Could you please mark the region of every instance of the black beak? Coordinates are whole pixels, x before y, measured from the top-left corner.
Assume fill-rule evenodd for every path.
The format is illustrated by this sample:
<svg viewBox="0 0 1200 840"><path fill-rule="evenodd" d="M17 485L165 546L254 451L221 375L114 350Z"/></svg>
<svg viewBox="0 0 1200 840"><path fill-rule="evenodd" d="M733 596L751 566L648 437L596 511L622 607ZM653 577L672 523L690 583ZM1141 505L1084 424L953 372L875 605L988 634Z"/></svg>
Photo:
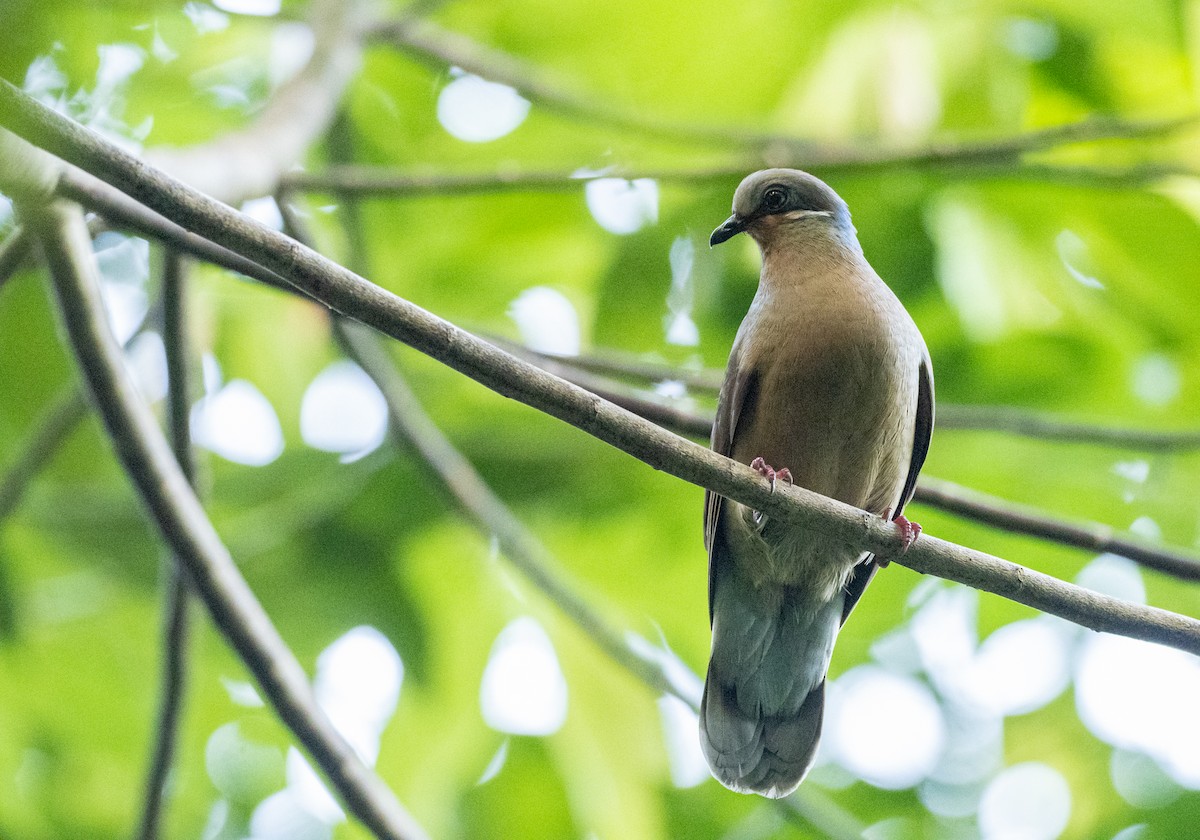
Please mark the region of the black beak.
<svg viewBox="0 0 1200 840"><path fill-rule="evenodd" d="M717 245L744 231L746 227L746 222L735 214L729 217L725 222L713 231L710 237L710 247Z"/></svg>

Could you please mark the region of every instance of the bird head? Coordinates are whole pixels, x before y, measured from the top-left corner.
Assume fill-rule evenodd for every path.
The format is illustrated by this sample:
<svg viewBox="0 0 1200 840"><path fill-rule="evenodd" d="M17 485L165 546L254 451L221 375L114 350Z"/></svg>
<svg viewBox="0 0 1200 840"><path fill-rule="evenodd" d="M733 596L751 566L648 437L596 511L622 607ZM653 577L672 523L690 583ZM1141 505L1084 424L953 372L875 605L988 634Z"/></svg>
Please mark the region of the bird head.
<svg viewBox="0 0 1200 840"><path fill-rule="evenodd" d="M747 232L761 244L784 230L815 224L834 228L836 233L843 236L848 232L853 240L854 232L847 205L832 188L814 176L800 170L776 168L755 172L745 178L734 193L733 214L720 226L714 230L710 238L710 246L715 246L742 232Z"/></svg>

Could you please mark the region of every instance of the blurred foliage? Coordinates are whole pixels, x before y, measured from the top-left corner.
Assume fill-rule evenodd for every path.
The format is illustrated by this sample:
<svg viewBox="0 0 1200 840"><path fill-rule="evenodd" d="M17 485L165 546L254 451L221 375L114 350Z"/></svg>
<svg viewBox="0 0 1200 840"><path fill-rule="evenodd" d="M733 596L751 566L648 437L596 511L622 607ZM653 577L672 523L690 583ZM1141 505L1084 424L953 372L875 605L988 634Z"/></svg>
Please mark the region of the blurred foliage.
<svg viewBox="0 0 1200 840"><path fill-rule="evenodd" d="M815 837L813 829L709 781L684 790L673 786L656 699L502 562L402 446L349 461L307 447L300 434L300 402L311 379L337 356L323 316L302 302L205 268L191 285L196 349L215 358L225 381L247 379L268 399L281 423L286 450L268 466L250 467L202 454L203 492L216 525L281 631L306 666L347 629L369 623L392 640L406 667L397 713L384 733L377 769L434 837ZM582 2L460 0L438 5L438 22L570 80L594 99L662 120L787 132L837 143L866 139L890 148L1009 135L1093 115L1170 116L1196 111L1200 8L1194 1L1041 0L979 4L845 2ZM932 349L940 401L1007 404L1150 427L1188 426L1200 415L1199 178L1182 175L1147 186L1083 186L983 174L961 168L840 171L829 179L851 205L866 253L910 309ZM78 427L0 529L0 601L8 618L0 645L0 838L125 837L135 823L158 691L160 546L93 419ZM516 337L508 307L530 286L557 289L577 310L584 346L645 353L673 364L721 366L754 287L758 263L749 241L708 252L706 234L725 217L736 180L661 183L655 223L624 236L600 228L579 191L368 200L359 207L368 277L463 327ZM703 671L708 643L700 490L651 470L573 429L496 395L407 349L394 356L444 431L561 561L564 571L613 622L668 645L696 671ZM148 145L188 145L244 124L262 104L306 6L287 2L279 19L223 14L205 3L0 0L6 31L0 74L21 84L32 64L48 71L73 112ZM335 159L451 173L511 168L705 168L723 156L702 144L657 140L534 107L516 130L488 144L454 140L437 121L438 94L452 77L377 43L344 100L348 142L312 150L311 169ZM1200 546L1200 455L1134 453L944 430L935 436L926 472L992 493L1120 528L1149 518L1169 544ZM238 836L257 801L283 784L287 734L266 710L245 706L231 687L248 677L205 619L198 621L178 766L168 787L166 836ZM1119 797L1109 773L1114 750L1083 725L1069 689L1053 703L1004 721L1004 764L1041 761L1067 779L1072 805L1064 838L1108 838L1139 824L1147 837L1191 837L1200 818L1200 793L1186 789L1144 808ZM11 464L42 408L74 380L40 276L27 269L0 289L0 465ZM515 617L530 614L548 631L569 689L566 724L547 738L497 733L480 715L480 682L495 637ZM974 835L974 816L933 817L916 789L887 791L830 769L808 783L883 837ZM919 578L896 566L878 576L838 643L832 677L872 660L891 667L883 640L904 629L923 597ZM1093 558L919 508L925 530L1070 580ZM1154 162L1198 169L1196 130L1165 138L1106 142L1051 152L1046 158L1080 165ZM664 336L672 243L694 243L693 307L699 346L670 346ZM309 207L323 247L346 261L345 202L317 195ZM98 102L101 48L133 44L141 64ZM1186 613L1200 613L1195 587L1147 574L1149 602ZM1032 611L986 595L978 601L980 639ZM505 765L487 784L476 783L502 747ZM364 837L361 826L340 824L337 837Z"/></svg>

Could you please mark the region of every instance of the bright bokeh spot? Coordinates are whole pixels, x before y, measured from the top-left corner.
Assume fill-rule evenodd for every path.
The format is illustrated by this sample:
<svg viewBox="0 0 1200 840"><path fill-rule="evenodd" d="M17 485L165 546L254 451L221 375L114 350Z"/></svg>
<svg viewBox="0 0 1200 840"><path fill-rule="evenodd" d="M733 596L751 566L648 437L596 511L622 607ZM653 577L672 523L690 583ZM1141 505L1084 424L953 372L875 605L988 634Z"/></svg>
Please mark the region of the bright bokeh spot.
<svg viewBox="0 0 1200 840"><path fill-rule="evenodd" d="M481 708L485 722L498 731L519 735L550 735L557 731L565 721L568 703L567 686L551 641L539 623L531 617L525 616L514 620L503 629L495 641L484 672L481 687Z"/></svg>
<svg viewBox="0 0 1200 840"><path fill-rule="evenodd" d="M1180 786L1166 774L1154 759L1142 753L1115 749L1110 759L1110 776L1114 787L1125 801L1137 808L1155 808L1162 807L1176 800L1183 792Z"/></svg>
<svg viewBox="0 0 1200 840"><path fill-rule="evenodd" d="M827 700L826 738L831 756L844 767L876 787L895 790L913 787L934 770L941 755L945 738L945 723L937 700L925 685L905 675L896 674L874 665L864 665L851 670L830 685Z"/></svg>
<svg viewBox="0 0 1200 840"><path fill-rule="evenodd" d="M250 822L250 840L331 840L335 823L328 822L310 808L311 804L295 788L288 786L265 799L254 809Z"/></svg>
<svg viewBox="0 0 1200 840"><path fill-rule="evenodd" d="M1069 787L1060 773L1047 765L1036 762L1029 762L1009 767L995 777L985 790L980 803L978 818L980 833L984 840L1053 840L1061 835L1069 820L1071 809L1071 795Z"/></svg>
<svg viewBox="0 0 1200 840"><path fill-rule="evenodd" d="M93 248L101 282L101 294L113 333L119 343L123 344L129 341L145 319L149 306L146 287L149 276L149 245L145 240L113 232L103 232L96 237Z"/></svg>
<svg viewBox="0 0 1200 840"><path fill-rule="evenodd" d="M623 235L630 234L658 221L658 185L655 180L646 178L631 180L616 178L598 178L585 182L585 194L586 204L593 217L600 226L611 233Z"/></svg>
<svg viewBox="0 0 1200 840"><path fill-rule="evenodd" d="M319 704L334 725L367 764L373 766L378 756L380 737L395 712L404 675L403 663L393 645L380 631L368 626L359 626L349 631L324 650L318 658L314 689Z"/></svg>
<svg viewBox="0 0 1200 840"><path fill-rule="evenodd" d="M143 331L134 337L125 350L126 367L132 375L136 385L143 398L149 402L156 402L166 397L168 386L168 375L165 349L161 336L155 331Z"/></svg>
<svg viewBox="0 0 1200 840"><path fill-rule="evenodd" d="M1076 702L1080 718L1096 736L1113 745L1127 750L1144 752L1154 758L1177 783L1191 789L1200 789L1200 717L1196 714L1200 695L1200 660L1182 651L1132 639L1105 634L1086 638L1076 671Z"/></svg>
<svg viewBox="0 0 1200 840"><path fill-rule="evenodd" d="M445 86L439 96L437 106L438 119L447 132L456 138L464 141L480 143L496 140L514 131L527 117L531 104L509 86L488 81L474 74L462 74Z"/></svg>
<svg viewBox="0 0 1200 840"><path fill-rule="evenodd" d="M281 211L275 198L271 196L265 196L247 200L241 204L240 212L272 229L278 231L283 229L283 219Z"/></svg>
<svg viewBox="0 0 1200 840"><path fill-rule="evenodd" d="M383 442L387 431L388 411L384 397L370 377L351 361L336 361L319 373L306 390L301 403L300 422L301 436L307 444L322 451L360 455L373 451Z"/></svg>
<svg viewBox="0 0 1200 840"><path fill-rule="evenodd" d="M557 290L547 287L539 286L527 289L520 294L509 307L508 313L517 326L524 344L535 351L560 355L578 355L581 344L579 318L574 306L567 297Z"/></svg>
<svg viewBox="0 0 1200 840"><path fill-rule="evenodd" d="M199 34L221 31L229 27L230 20L229 16L206 3L193 1L185 4L183 11Z"/></svg>
<svg viewBox="0 0 1200 840"><path fill-rule="evenodd" d="M1036 710L1060 695L1069 683L1072 636L1063 625L1046 616L1010 623L993 632L981 645L967 673L967 690L977 709L999 716L1022 714Z"/></svg>
<svg viewBox="0 0 1200 840"><path fill-rule="evenodd" d="M657 701L662 724L672 783L679 788L694 787L711 777L702 751L698 735L699 727L697 714L683 701L672 695L664 695Z"/></svg>
<svg viewBox="0 0 1200 840"><path fill-rule="evenodd" d="M264 466L274 461L283 452L284 444L280 423L271 404L254 385L244 380L233 380L216 392L204 398L194 406L191 415L191 429L194 442L230 461L251 466Z"/></svg>
<svg viewBox="0 0 1200 840"><path fill-rule="evenodd" d="M669 251L669 261L672 279L667 298L667 314L665 318L666 341L670 344L692 347L698 345L700 340L699 331L691 315L694 303L694 286L692 275L695 259L695 246L692 238L680 236L675 239Z"/></svg>
<svg viewBox="0 0 1200 840"><path fill-rule="evenodd" d="M1150 353L1138 360L1134 367L1132 381L1133 394L1144 403L1153 407L1162 407L1168 405L1178 397L1182 387L1182 376L1178 366L1174 360L1164 354L1158 353Z"/></svg>
<svg viewBox="0 0 1200 840"><path fill-rule="evenodd" d="M1139 604L1146 604L1146 593L1141 571L1137 564L1127 558L1105 552L1092 561L1076 576L1075 581L1078 585L1102 594Z"/></svg>
<svg viewBox="0 0 1200 840"><path fill-rule="evenodd" d="M255 16L274 16L281 10L281 0L212 0L214 6L228 13Z"/></svg>

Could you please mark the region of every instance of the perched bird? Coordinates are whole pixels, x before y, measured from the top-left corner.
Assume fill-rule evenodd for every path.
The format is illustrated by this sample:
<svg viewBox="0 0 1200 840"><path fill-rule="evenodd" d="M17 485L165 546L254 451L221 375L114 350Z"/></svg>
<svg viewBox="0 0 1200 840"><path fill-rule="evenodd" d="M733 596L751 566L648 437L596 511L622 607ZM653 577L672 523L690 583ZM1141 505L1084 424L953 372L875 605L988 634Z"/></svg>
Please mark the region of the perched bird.
<svg viewBox="0 0 1200 840"><path fill-rule="evenodd" d="M712 449L757 469L772 482L788 481L897 522L908 547L921 531L900 514L911 497L929 445L934 413L933 380L928 350L910 315L865 259L845 203L826 183L800 170L772 169L748 175L735 191L732 215L711 234L714 246L744 231L756 241L763 258L758 290L733 342L712 436ZM732 790L780 798L796 789L812 765L822 727L826 675L836 635L882 560L815 530L797 528L710 492L706 495L705 542L709 557L709 602L713 642L700 715L701 744L714 776Z"/></svg>

